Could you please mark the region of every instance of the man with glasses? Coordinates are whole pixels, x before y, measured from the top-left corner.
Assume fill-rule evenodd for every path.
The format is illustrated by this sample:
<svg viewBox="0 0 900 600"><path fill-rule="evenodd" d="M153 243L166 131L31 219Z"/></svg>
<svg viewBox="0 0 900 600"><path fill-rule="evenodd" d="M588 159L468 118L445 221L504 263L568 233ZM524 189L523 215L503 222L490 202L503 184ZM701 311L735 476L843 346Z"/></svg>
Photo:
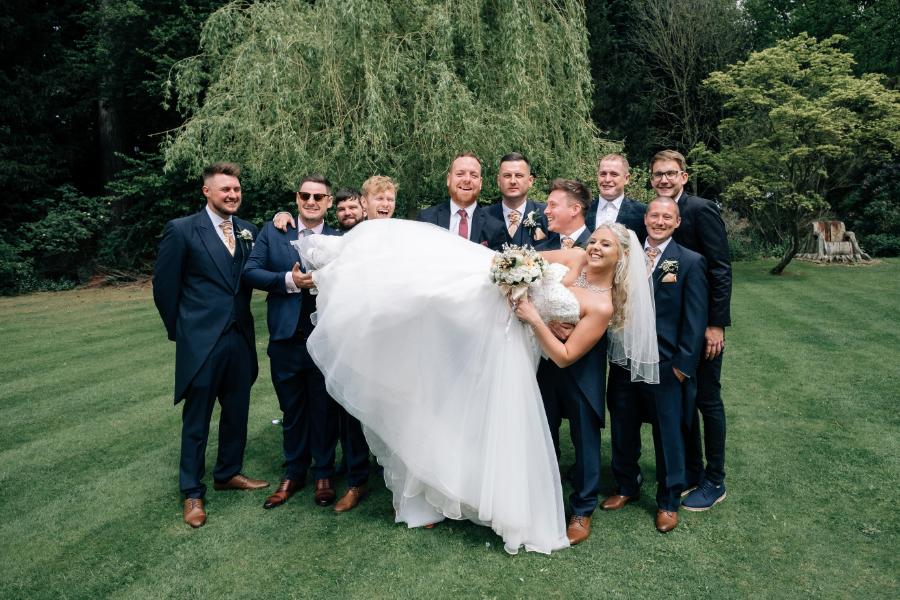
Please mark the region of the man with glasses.
<svg viewBox="0 0 900 600"><path fill-rule="evenodd" d="M325 224L324 217L332 202L331 183L322 176L313 174L304 178L296 195L299 229L291 225L281 232L271 223L266 224L259 236L244 269L243 280L252 287L267 291L267 321L269 332L268 352L272 380L283 414L283 448L285 468L284 475L276 492L267 498L263 506L268 509L280 506L303 486L311 461L316 484L314 499L319 506L331 505L336 495L332 481L334 474L335 445L338 433L338 404L327 394L324 378L307 352L306 340L314 328L310 316L315 310L315 297L309 292L314 286L311 275L301 263L291 241L311 234L340 235L338 231Z"/></svg>
<svg viewBox="0 0 900 600"><path fill-rule="evenodd" d="M591 232L604 223L619 223L635 232L638 238L642 243L646 237L646 230L643 221L646 206L638 201L625 197L625 187L630 179L630 168L627 160L622 154L609 154L604 156L598 161L597 174L597 180L599 192L598 197L594 199L586 215L586 223Z"/></svg>
<svg viewBox="0 0 900 600"><path fill-rule="evenodd" d="M726 230L717 205L712 201L689 194L683 189L688 180L685 157L675 150L665 150L655 154L651 161L651 185L658 195L676 200L681 216L681 223L672 236L678 244L699 253L706 259L709 296L707 324L702 358L695 377L688 384L696 386L696 408L689 406L688 416L692 426L686 437L686 464L687 486L682 504L687 511L705 511L726 498L724 477L726 423L720 383L725 342L723 329L730 325L730 302L732 282L732 271ZM700 421L697 410L703 418L703 441L701 444ZM705 470L703 451L705 445Z"/></svg>

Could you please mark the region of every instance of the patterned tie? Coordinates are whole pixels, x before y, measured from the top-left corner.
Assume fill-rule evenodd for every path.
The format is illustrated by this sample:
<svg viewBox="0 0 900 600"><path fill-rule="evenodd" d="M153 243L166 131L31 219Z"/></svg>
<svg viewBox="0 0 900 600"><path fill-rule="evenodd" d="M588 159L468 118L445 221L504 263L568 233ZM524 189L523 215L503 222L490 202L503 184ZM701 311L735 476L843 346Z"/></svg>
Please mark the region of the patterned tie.
<svg viewBox="0 0 900 600"><path fill-rule="evenodd" d="M569 249L573 248L574 244L575 244L575 240L570 237L566 236L563 236L561 242L562 249L563 248Z"/></svg>
<svg viewBox="0 0 900 600"><path fill-rule="evenodd" d="M510 237L514 236L519 226L520 220L520 212L514 209L509 211L508 218L509 220L508 233Z"/></svg>
<svg viewBox="0 0 900 600"><path fill-rule="evenodd" d="M233 232L233 226L230 219L222 222L219 226L222 230L224 235L227 248L231 255L234 256L236 248L236 241Z"/></svg>
<svg viewBox="0 0 900 600"><path fill-rule="evenodd" d="M658 248L651 246L646 246L645 251L647 258L647 269L648 275L651 274L654 268L654 264L657 256L660 254L660 250Z"/></svg>
<svg viewBox="0 0 900 600"><path fill-rule="evenodd" d="M458 214L460 217L460 221L458 231L459 235L464 238L468 240L469 232L468 215L465 209L459 209Z"/></svg>

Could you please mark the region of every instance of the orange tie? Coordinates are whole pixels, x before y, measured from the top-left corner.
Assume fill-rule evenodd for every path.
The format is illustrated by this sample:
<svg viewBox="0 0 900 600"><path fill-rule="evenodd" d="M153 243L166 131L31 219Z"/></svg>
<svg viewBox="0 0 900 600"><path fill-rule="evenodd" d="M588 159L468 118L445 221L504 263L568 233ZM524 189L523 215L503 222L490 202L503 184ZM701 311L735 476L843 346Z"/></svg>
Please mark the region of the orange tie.
<svg viewBox="0 0 900 600"><path fill-rule="evenodd" d="M658 248L652 246L648 246L645 251L647 258L647 267L648 275L651 274L654 268L654 263L656 259L660 252Z"/></svg>
<svg viewBox="0 0 900 600"><path fill-rule="evenodd" d="M518 228L520 220L520 215L519 211L514 209L509 212L508 216L509 220L508 233L510 237L514 236Z"/></svg>
<svg viewBox="0 0 900 600"><path fill-rule="evenodd" d="M236 248L236 241L233 232L233 226L230 219L224 221L219 225L224 234L226 245L231 255L234 256Z"/></svg>

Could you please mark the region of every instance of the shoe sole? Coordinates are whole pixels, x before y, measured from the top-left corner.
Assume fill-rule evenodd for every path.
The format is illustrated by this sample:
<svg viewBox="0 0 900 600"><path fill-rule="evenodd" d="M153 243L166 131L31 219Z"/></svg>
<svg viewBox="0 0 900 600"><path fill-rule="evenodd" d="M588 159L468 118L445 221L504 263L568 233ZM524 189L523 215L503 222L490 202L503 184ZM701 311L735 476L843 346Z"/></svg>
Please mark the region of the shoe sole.
<svg viewBox="0 0 900 600"><path fill-rule="evenodd" d="M727 492L723 492L722 496L716 499L710 506L704 507L689 507L683 504L680 506L685 510L692 512L701 512L706 511L710 509L716 505L724 500L727 496Z"/></svg>

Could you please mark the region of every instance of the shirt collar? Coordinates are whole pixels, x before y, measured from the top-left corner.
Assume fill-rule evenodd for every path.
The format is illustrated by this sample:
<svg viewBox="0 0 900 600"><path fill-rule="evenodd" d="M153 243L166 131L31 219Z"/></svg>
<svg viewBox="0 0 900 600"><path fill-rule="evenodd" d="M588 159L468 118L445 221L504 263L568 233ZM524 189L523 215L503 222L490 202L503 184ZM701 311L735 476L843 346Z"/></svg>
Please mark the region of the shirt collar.
<svg viewBox="0 0 900 600"><path fill-rule="evenodd" d="M508 220L509 213L513 210L517 210L520 216L523 220L526 215L524 214L527 203L527 198L524 198L520 205L513 208L509 208L506 204L501 201L502 211L505 220L509 221Z"/></svg>
<svg viewBox="0 0 900 600"><path fill-rule="evenodd" d="M656 247L659 251L659 257L664 253L667 246L672 240L671 236ZM649 242L649 238L646 238L644 245L645 250L650 246Z"/></svg>
<svg viewBox="0 0 900 600"><path fill-rule="evenodd" d="M458 205L451 199L450 202L451 216L456 215L462 207ZM477 202L473 202L471 205L464 209L467 213L468 218L471 219L473 215Z"/></svg>
<svg viewBox="0 0 900 600"><path fill-rule="evenodd" d="M611 201L612 205L614 206L617 211L621 209L621 205L624 199L624 193L615 199ZM607 207L610 202L601 196L599 196L600 201L600 208L603 209Z"/></svg>
<svg viewBox="0 0 900 600"><path fill-rule="evenodd" d="M206 211L210 218L214 227L218 229L221 223L227 220L232 222L232 228L234 224L230 216L228 219L223 218L213 211L207 203L206 207Z"/></svg>
<svg viewBox="0 0 900 600"><path fill-rule="evenodd" d="M560 234L560 238L567 237L572 239L576 242L582 234L586 229L586 225L582 225L581 227L569 234Z"/></svg>
<svg viewBox="0 0 900 600"><path fill-rule="evenodd" d="M305 229L309 229L315 234L321 234L324 229L324 220L314 227L309 228L304 225L300 220L299 216L298 214L297 221L299 227L298 232Z"/></svg>

